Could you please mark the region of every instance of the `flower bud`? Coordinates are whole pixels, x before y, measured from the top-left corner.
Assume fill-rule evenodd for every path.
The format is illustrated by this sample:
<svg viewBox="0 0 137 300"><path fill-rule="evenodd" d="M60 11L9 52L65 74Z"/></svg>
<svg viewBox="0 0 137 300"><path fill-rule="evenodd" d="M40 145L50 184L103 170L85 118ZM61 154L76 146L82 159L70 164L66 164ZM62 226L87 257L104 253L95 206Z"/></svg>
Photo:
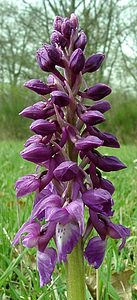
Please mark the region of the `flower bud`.
<svg viewBox="0 0 137 300"><path fill-rule="evenodd" d="M37 62L42 70L46 72L52 71L55 67L55 63L53 63L53 62L49 57L46 49L44 48L46 47L41 47L43 48L38 49L36 55Z"/></svg>
<svg viewBox="0 0 137 300"><path fill-rule="evenodd" d="M71 34L72 29L72 25L69 19L67 18L65 18L62 23L61 28L61 32L65 38L69 39Z"/></svg>
<svg viewBox="0 0 137 300"><path fill-rule="evenodd" d="M56 82L54 77L51 73L47 78L47 81L49 85L55 85Z"/></svg>
<svg viewBox="0 0 137 300"><path fill-rule="evenodd" d="M78 74L81 70L82 72L83 66L84 68L85 58L83 52L80 48L79 48L75 50L72 54L70 58L69 66L70 66L71 71L75 73L76 74Z"/></svg>
<svg viewBox="0 0 137 300"><path fill-rule="evenodd" d="M26 148L20 153L22 157L26 160L33 162L37 164L41 163L49 159L50 157L51 159L52 153L52 147L50 146L45 145L41 143L37 144L37 143L33 144L32 144Z"/></svg>
<svg viewBox="0 0 137 300"><path fill-rule="evenodd" d="M30 129L36 133L41 135L43 136L47 135L52 134L56 131L57 127L56 127L55 123L47 121L42 119L39 119L35 121L31 124Z"/></svg>
<svg viewBox="0 0 137 300"><path fill-rule="evenodd" d="M97 110L101 112L102 113L104 113L110 109L111 109L111 106L109 102L104 100L99 100L101 101L98 101L87 109L88 110Z"/></svg>
<svg viewBox="0 0 137 300"><path fill-rule="evenodd" d="M80 50L84 50L87 43L87 37L85 33L83 32L85 31L81 31L80 34L77 39L74 46L75 46L75 49L80 48L82 49Z"/></svg>
<svg viewBox="0 0 137 300"><path fill-rule="evenodd" d="M80 119L85 123L91 125L99 124L100 123L104 121L105 121L105 116L104 118L103 114L98 111L88 111L80 115Z"/></svg>
<svg viewBox="0 0 137 300"><path fill-rule="evenodd" d="M94 135L103 140L104 140L104 142L103 146L111 147L115 148L119 148L120 146L118 141L116 137L113 135L109 133L100 131L99 129L91 126L87 126L87 128L88 132L92 135Z"/></svg>
<svg viewBox="0 0 137 300"><path fill-rule="evenodd" d="M100 139L94 136L87 136L87 137L79 139L77 141L75 144L76 149L84 151L87 151L85 150L89 151L94 148L96 148L102 145L103 143L104 142Z"/></svg>
<svg viewBox="0 0 137 300"><path fill-rule="evenodd" d="M98 54L94 54L87 59L85 63L84 70L83 68L83 73L90 72L94 72L99 69L105 57L105 55L101 53L96 53Z"/></svg>
<svg viewBox="0 0 137 300"><path fill-rule="evenodd" d="M58 49L53 45L45 44L44 46L44 50L45 48L47 52L50 60L51 60L53 64L59 64L61 61L62 55L60 50Z"/></svg>
<svg viewBox="0 0 137 300"><path fill-rule="evenodd" d="M28 81L23 85L26 87L31 90L32 90L38 94L42 95L46 95L50 93L51 91L55 89L54 87L54 89L46 84L40 80L34 79L32 79Z"/></svg>
<svg viewBox="0 0 137 300"><path fill-rule="evenodd" d="M51 43L54 44L52 45L57 44L63 48L66 46L67 41L65 37L58 31L53 31L53 33L51 35Z"/></svg>
<svg viewBox="0 0 137 300"><path fill-rule="evenodd" d="M62 162L54 171L54 173L53 171L55 177L60 181L68 181L73 179L79 171L80 170L76 163L71 161L64 161L66 162Z"/></svg>
<svg viewBox="0 0 137 300"><path fill-rule="evenodd" d="M35 191L39 188L40 184L40 179L39 179L37 174L31 174L24 176L20 178L16 181L15 188L16 188L17 196L18 198L26 195L31 193Z"/></svg>
<svg viewBox="0 0 137 300"><path fill-rule="evenodd" d="M103 157L99 157L98 163L98 167L102 170L107 172L120 170L124 168L126 168L126 167L117 157L113 156L101 156Z"/></svg>
<svg viewBox="0 0 137 300"><path fill-rule="evenodd" d="M112 212L111 210L114 203L112 199L112 197L110 193L106 190L101 188L96 188L98 189L90 189L83 193L83 194L82 198L84 203L90 208L94 211L102 213L104 212L108 213L108 211L110 216Z"/></svg>
<svg viewBox="0 0 137 300"><path fill-rule="evenodd" d="M40 118L44 118L45 115L43 109L45 108L46 104L44 102L40 101L41 102L38 102L32 106L30 106L26 108L21 112L18 114L23 116L24 116L24 117L36 120Z"/></svg>
<svg viewBox="0 0 137 300"><path fill-rule="evenodd" d="M79 92L78 94L82 97L94 100L95 101L99 100L105 97L110 94L112 90L111 89L110 87L105 84L101 83L99 83L87 89L83 92Z"/></svg>
<svg viewBox="0 0 137 300"><path fill-rule="evenodd" d="M27 147L32 144L35 143L40 143L42 140L42 136L40 135L34 135L29 138L27 140L24 145L26 147Z"/></svg>
<svg viewBox="0 0 137 300"><path fill-rule="evenodd" d="M100 186L101 188L106 190L112 195L113 194L115 190L114 186L109 180L102 178L100 178Z"/></svg>
<svg viewBox="0 0 137 300"><path fill-rule="evenodd" d="M69 104L70 100L69 96L64 92L60 91L53 91L51 94L51 99L53 102L54 103L60 107L67 106Z"/></svg>
<svg viewBox="0 0 137 300"><path fill-rule="evenodd" d="M76 15L73 13L72 12L70 19L71 24L73 29L75 30L78 29L78 24L79 26L78 22L78 19Z"/></svg>
<svg viewBox="0 0 137 300"><path fill-rule="evenodd" d="M56 16L54 20L54 22L53 26L55 30L61 32L61 26L63 22L63 18L59 16Z"/></svg>
<svg viewBox="0 0 137 300"><path fill-rule="evenodd" d="M107 172L120 170L126 168L126 164L125 166L117 157L113 156L104 156L99 153L96 150L96 153L90 153L92 152L88 153L88 155L89 159L100 169L103 171Z"/></svg>

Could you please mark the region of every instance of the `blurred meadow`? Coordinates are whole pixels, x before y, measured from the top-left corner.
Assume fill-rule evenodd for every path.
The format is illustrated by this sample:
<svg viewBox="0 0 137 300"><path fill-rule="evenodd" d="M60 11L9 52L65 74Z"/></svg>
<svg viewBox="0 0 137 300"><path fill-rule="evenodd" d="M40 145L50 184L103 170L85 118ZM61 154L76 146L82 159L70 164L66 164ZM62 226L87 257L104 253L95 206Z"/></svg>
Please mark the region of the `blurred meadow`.
<svg viewBox="0 0 137 300"><path fill-rule="evenodd" d="M112 181L116 188L114 195L115 207L116 211L114 221L131 228L131 234L127 241L125 248L119 254L118 249L118 243L111 239L109 240L105 259L97 275L94 270L85 263L87 288L85 300L96 299L96 275L99 276L99 284L100 300L118 299L137 299L137 190L137 92L136 88L137 80L137 0L131 0L124 1L120 0L97 0L89 1L81 0L65 1L59 0L55 1L45 0L38 1L4 1L0 0L1 12L1 32L0 41L1 47L0 94L0 112L1 116L0 127L1 136L0 147L0 183L1 187L0 194L1 202L0 233L0 299L4 300L8 299L47 300L66 300L65 270L64 265L56 267L51 284L40 289L39 284L39 278L36 268L35 249L27 250L20 245L16 247L11 246L12 240L19 227L28 219L32 206L32 195L17 200L14 188L14 184L19 177L34 172L35 168L33 164L23 160L19 154L27 137L31 135L29 128L30 121L18 115L21 110L33 103L40 100L38 96L23 87L24 82L32 78L40 79L46 82L47 74L41 71L35 61L35 52L45 42L49 43L52 30L52 23L55 15L69 16L73 11L78 15L80 26L87 34L89 43L85 54L88 58L90 54L101 52L106 54L106 61L98 72L86 75L89 87L98 82L106 83L112 87L113 93L108 97L113 109L106 114L107 121L98 127L116 135L121 143L121 149L113 149L102 147L102 153L117 156L127 165L127 169L119 172L105 173L104 176Z"/></svg>

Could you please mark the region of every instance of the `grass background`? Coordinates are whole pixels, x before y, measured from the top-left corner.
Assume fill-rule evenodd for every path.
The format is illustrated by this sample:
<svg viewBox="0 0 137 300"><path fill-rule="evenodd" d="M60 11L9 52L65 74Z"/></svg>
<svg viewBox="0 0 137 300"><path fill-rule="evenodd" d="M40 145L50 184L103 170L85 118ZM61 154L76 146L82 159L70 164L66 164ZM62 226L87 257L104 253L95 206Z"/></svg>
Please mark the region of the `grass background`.
<svg viewBox="0 0 137 300"><path fill-rule="evenodd" d="M1 119L0 123L1 139L23 139L29 136L29 132L28 127L31 121L18 115L25 107L30 105L38 101L41 101L41 97L30 91L29 91L22 86L9 86L8 84L4 86L4 90L1 89L0 105ZM115 134L119 138L120 142L125 144L129 144L137 143L137 98L133 94L126 96L125 92L120 91L122 90L117 90L107 97L110 102L112 106L112 109L106 113L107 122L105 122L99 127L105 130Z"/></svg>
<svg viewBox="0 0 137 300"><path fill-rule="evenodd" d="M65 271L63 266L57 266L55 270L51 284L41 289L39 287L39 277L36 268L35 254L35 249L24 251L24 248L20 245L15 248L11 247L11 242L18 229L27 218L31 211L33 196L28 196L21 199L17 200L15 195L14 184L17 179L22 176L35 171L35 166L31 163L25 161L20 157L19 153L23 148L24 141L12 140L9 140L0 142L0 155L1 159L0 170L1 175L0 180L1 189L0 193L1 207L1 220L0 225L1 229L0 252L0 284L1 290L0 295L2 300L9 299L35 299L47 299L66 300ZM100 284L99 283L100 295L100 299L137 299L136 289L137 273L136 265L137 245L136 229L137 227L137 187L136 183L137 179L137 151L135 145L122 145L120 149L116 149L102 148L102 153L112 155L117 155L123 162L127 164L128 168L122 171L103 174L105 177L113 181L116 188L114 195L115 205L115 213L114 222L123 224L131 228L131 235L127 240L126 247L118 254L118 243L111 239L109 239L107 251L105 260L99 272ZM92 297L87 289L86 300L95 299L95 272L92 267L86 266L86 278L89 290L91 291Z"/></svg>

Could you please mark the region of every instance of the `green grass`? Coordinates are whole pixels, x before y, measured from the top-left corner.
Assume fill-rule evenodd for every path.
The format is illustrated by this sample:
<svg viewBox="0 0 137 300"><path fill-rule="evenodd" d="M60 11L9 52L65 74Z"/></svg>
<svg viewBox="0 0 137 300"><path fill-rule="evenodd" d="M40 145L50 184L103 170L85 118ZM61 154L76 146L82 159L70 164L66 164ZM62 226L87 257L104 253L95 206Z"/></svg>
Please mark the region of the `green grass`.
<svg viewBox="0 0 137 300"><path fill-rule="evenodd" d="M0 283L2 300L9 299L35 299L48 299L66 300L65 288L66 290L65 279L65 275L64 266L57 266L55 270L52 283L46 287L39 289L39 279L35 262L35 249L27 251L20 245L15 248L11 247L11 242L18 229L28 217L30 213L32 205L32 196L28 196L16 201L14 186L16 180L20 177L29 173L34 172L35 166L31 163L25 161L20 157L19 153L23 148L23 141L2 141L0 144L0 181L1 219L0 224L1 228L0 251L0 273L1 279ZM100 293L104 292L104 298L99 298L107 300L109 295L111 295L111 299L123 299L121 295L119 298L117 286L112 284L112 273L121 274L121 280L123 282L122 276L125 276L125 270L131 271L132 275L130 279L130 284L128 284L128 289L132 288L137 277L135 258L137 247L137 239L136 235L137 221L137 187L136 183L137 179L137 150L135 145L122 146L120 149L101 148L103 153L116 155L129 167L122 171L112 173L104 174L108 179L112 180L116 188L114 195L115 205L115 214L114 221L118 223L120 222L126 226L131 227L131 235L127 240L125 249L119 254L117 250L118 243L111 239L109 241L105 260L99 272L100 283L99 285ZM87 280L89 281L95 277L95 273L91 267L86 266ZM90 298L87 290L87 300L91 299ZM134 290L134 295L132 299L137 299ZM93 284L89 283L89 288Z"/></svg>

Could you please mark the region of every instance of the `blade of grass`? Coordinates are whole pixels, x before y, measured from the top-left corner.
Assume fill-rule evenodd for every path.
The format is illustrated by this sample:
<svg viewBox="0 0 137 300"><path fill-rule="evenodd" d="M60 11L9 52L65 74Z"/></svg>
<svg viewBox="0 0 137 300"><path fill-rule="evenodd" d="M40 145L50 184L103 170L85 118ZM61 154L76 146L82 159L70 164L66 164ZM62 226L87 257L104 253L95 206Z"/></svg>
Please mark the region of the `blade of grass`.
<svg viewBox="0 0 137 300"><path fill-rule="evenodd" d="M4 282L11 273L12 271L13 273L14 268L19 264L21 260L28 250L29 249L24 249L24 251L20 254L19 255L15 260L11 262L9 266L0 278L0 287L2 286Z"/></svg>

